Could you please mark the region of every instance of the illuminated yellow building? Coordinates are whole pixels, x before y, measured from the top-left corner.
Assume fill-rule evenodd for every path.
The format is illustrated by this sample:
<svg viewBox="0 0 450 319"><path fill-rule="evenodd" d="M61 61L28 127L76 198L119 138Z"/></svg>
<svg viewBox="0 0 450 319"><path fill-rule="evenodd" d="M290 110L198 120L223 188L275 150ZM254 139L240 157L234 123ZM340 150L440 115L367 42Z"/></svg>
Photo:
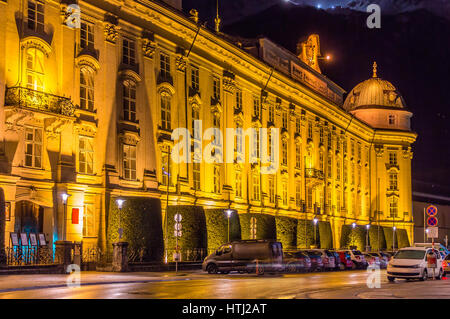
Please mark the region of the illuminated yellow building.
<svg viewBox="0 0 450 319"><path fill-rule="evenodd" d="M417 135L410 130L410 114L394 85L377 77L375 66L373 77L355 87L343 102L344 90L321 74L319 38L315 34L299 45L298 56L265 39L239 40L201 26L195 16L187 17L180 11L181 1L171 1L171 5L149 0L137 1L77 1L82 13L79 29L67 9L71 1L0 0L0 188L6 202L5 240L8 245L10 232L44 232L51 244L57 240L83 241L85 245L106 246L107 214L111 198L146 197L160 199L164 217L166 205L194 205L206 208L235 209L240 214L254 213L330 222L334 246L339 248L342 225L370 223L407 230L410 242L413 235L411 187L411 146ZM259 164L183 164L167 163L174 142L170 138L173 129L180 127L191 129L193 119L202 120L203 128L274 127L280 129L280 167L274 175L261 174ZM62 194L69 194L65 205Z"/></svg>

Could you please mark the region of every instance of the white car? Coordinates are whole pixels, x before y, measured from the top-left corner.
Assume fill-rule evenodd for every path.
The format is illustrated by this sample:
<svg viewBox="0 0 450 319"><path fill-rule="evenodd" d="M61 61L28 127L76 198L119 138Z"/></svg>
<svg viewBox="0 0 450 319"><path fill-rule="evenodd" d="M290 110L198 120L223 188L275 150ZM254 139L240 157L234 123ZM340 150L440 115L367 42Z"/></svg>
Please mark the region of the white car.
<svg viewBox="0 0 450 319"><path fill-rule="evenodd" d="M433 249L424 247L409 247L400 249L393 257L390 261L387 268L387 277L390 282L393 282L397 278L425 280L433 276L433 268L428 268L427 255L434 250ZM441 279L443 275L442 258L438 251L435 248L434 251L437 257L437 266L434 270L436 280L437 279Z"/></svg>

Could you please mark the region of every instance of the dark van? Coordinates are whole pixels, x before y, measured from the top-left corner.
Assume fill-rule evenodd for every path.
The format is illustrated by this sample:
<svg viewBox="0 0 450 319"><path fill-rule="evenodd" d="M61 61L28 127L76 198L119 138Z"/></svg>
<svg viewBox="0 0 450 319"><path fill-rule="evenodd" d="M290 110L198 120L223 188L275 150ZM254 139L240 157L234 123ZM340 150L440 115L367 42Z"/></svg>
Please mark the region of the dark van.
<svg viewBox="0 0 450 319"><path fill-rule="evenodd" d="M258 273L262 274L267 271L268 272L282 271L283 267L282 262L283 258L282 243L265 240L243 240L229 243L223 245L213 253L206 257L201 268L211 274L218 273L229 273L230 271L249 272L247 273L256 272L258 266Z"/></svg>

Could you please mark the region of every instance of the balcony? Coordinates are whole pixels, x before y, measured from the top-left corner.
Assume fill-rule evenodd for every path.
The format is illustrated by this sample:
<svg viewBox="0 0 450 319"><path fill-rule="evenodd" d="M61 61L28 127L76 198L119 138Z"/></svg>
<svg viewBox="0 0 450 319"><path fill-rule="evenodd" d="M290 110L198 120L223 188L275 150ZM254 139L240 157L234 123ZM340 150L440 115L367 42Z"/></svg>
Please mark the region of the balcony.
<svg viewBox="0 0 450 319"><path fill-rule="evenodd" d="M33 109L40 111L49 112L66 116L73 116L75 107L70 99L68 98L46 93L23 87L16 86L18 87L11 87L6 89L5 106L23 107Z"/></svg>
<svg viewBox="0 0 450 319"><path fill-rule="evenodd" d="M307 178L311 178L323 180L324 178L324 176L323 171L313 168L306 168L305 171L305 177Z"/></svg>

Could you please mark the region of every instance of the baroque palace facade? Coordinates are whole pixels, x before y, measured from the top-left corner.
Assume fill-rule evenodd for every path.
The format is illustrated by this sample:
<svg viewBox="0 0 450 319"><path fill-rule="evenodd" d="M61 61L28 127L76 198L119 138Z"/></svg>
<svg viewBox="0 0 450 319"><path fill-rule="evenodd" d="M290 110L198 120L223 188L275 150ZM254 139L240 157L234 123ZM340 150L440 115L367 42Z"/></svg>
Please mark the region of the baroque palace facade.
<svg viewBox="0 0 450 319"><path fill-rule="evenodd" d="M372 78L355 87L343 102L344 90L321 74L318 62L321 57L318 36L313 35L299 44L298 56L264 38L251 40L233 38L220 32L219 22L213 31L200 24L194 11L191 17L183 15L180 2L167 3L145 0L89 0L76 2L48 0L0 0L0 182L6 246L11 232L44 232L50 244L58 240L82 241L87 245L105 246L108 226L108 209L111 199L142 197L160 199L163 221L167 205L191 205L217 209L233 209L241 215L251 213L330 222L334 247L340 247L341 226L374 224L406 230L411 242L413 234L411 183L411 145L417 137L410 129L411 116L397 90L388 82L377 77L375 64ZM202 120L203 128L280 128L279 168L275 174L261 175L260 164L240 163L170 163L168 157L175 142L171 140L172 130L179 127L191 128L194 119ZM67 6L76 3L81 9L81 24L74 28ZM234 153L248 156L248 147L237 146ZM63 194L69 195L65 203Z"/></svg>

